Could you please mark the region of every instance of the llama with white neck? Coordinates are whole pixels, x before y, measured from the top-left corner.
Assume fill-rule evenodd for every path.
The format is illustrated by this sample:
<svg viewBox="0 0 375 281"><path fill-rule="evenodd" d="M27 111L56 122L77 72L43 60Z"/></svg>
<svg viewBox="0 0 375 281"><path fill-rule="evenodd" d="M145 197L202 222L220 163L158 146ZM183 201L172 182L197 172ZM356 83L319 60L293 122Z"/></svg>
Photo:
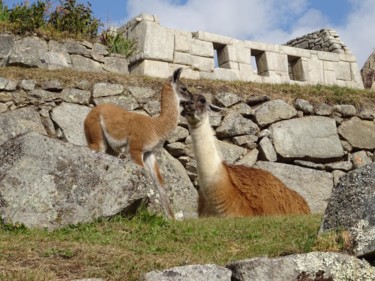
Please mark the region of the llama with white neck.
<svg viewBox="0 0 375 281"><path fill-rule="evenodd" d="M192 95L184 84L179 79L183 68L178 68L162 87L160 104L161 108L159 116L152 117L142 114L128 111L114 104L102 104L93 108L87 116L84 122L84 129L87 142L89 147L94 150L100 152L105 152L116 155L125 154L129 154L132 160L137 164L147 169L150 173L159 193L164 212L168 216L174 218L174 215L164 188L164 181L152 151L162 140L166 139L171 132L177 127L180 111L180 101L187 101L191 99Z"/></svg>
<svg viewBox="0 0 375 281"><path fill-rule="evenodd" d="M308 214L310 210L305 200L296 192L288 188L277 178L267 171L241 165L230 165L224 162L221 157L214 132L209 123L209 105L203 95L194 95L192 100L183 103L183 110L180 114L186 118L193 143L194 153L196 158L199 189L198 212L200 216L238 217L264 215Z"/></svg>

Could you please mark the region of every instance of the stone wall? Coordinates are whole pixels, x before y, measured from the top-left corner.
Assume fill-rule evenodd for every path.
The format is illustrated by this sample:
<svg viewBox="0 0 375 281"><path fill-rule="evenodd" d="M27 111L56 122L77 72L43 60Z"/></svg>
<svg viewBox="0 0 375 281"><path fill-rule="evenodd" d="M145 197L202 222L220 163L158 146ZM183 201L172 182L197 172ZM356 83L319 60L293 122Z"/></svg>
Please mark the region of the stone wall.
<svg viewBox="0 0 375 281"><path fill-rule="evenodd" d="M308 101L299 99L291 105L281 99L271 100L266 96L262 97L256 96L243 100L236 93L222 92L214 96L206 95L209 100L225 109L220 112L211 112L211 124L215 129L224 158L228 162L260 167L270 171L284 181L286 185L300 193L306 200L314 213L323 213L333 186L340 176L351 170L374 161L375 143L375 111L363 108L359 109L351 105L340 105L332 106L325 104L312 105ZM84 119L91 107L97 104L112 102L120 105L129 110L136 110L151 115L159 114L159 89L128 84L127 85L102 82L93 84L84 80L71 88L64 88L59 81L49 81L42 83L31 80L18 81L0 78L0 145L10 138L36 128L54 138L59 138L77 145L86 146L82 125ZM179 172L186 175L196 184L195 161L186 121L181 117L179 126L164 144L164 148L185 167Z"/></svg>
<svg viewBox="0 0 375 281"><path fill-rule="evenodd" d="M110 54L107 47L98 43L93 43L85 41L81 42L67 40L60 42L53 40L47 40L34 36L30 36L22 37L11 34L0 34L0 66L12 66L35 67L51 70L66 68L71 68L78 71L101 72L107 72L123 74L128 74L128 64L126 58L120 55L114 54Z"/></svg>
<svg viewBox="0 0 375 281"><path fill-rule="evenodd" d="M351 53L347 47L341 40L339 36L335 30L329 29L321 29L321 30L310 33L292 40L288 41L285 45L289 46L303 49L320 51L329 52L340 54L346 54L350 55Z"/></svg>
<svg viewBox="0 0 375 281"><path fill-rule="evenodd" d="M138 48L136 54L129 59L130 72L134 73L160 77L167 77L174 68L182 66L188 69L184 73L185 77L195 79L210 79L233 80L273 83L294 83L303 85L313 84L336 85L362 89L363 85L355 57L349 51L346 47L340 44L333 31L329 31L327 36L332 43L327 49L333 52L314 50L308 50L282 45L276 45L244 40L241 40L201 31L193 32L183 32L162 27L157 17L145 14L141 14L130 21L117 31L123 33L126 38L136 40Z"/></svg>

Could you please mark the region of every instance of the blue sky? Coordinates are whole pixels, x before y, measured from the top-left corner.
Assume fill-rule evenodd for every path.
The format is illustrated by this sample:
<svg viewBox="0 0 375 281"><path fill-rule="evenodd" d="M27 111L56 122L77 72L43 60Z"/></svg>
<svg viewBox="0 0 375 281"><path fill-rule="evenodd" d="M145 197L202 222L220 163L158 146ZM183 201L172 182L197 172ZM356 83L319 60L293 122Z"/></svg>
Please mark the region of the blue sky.
<svg viewBox="0 0 375 281"><path fill-rule="evenodd" d="M162 26L187 31L206 31L235 38L276 44L280 44L297 37L324 28L332 28L336 30L343 41L357 58L359 70L375 47L375 0L88 0L79 0L76 2L85 3L90 2L95 16L107 25L120 26L141 13L157 15ZM16 0L6 0L3 2L11 8L15 4L23 2ZM57 0L53 0L54 4L60 2Z"/></svg>

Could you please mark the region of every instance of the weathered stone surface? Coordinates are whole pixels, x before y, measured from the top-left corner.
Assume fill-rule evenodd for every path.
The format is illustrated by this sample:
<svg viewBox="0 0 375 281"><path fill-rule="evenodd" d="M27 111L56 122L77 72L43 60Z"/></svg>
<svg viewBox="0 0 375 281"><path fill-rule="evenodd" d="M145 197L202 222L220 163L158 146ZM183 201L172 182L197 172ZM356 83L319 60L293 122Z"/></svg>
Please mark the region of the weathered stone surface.
<svg viewBox="0 0 375 281"><path fill-rule="evenodd" d="M78 55L71 55L72 66L73 68L74 69L78 71L95 72L104 72L100 63L92 60L88 58Z"/></svg>
<svg viewBox="0 0 375 281"><path fill-rule="evenodd" d="M21 80L19 84L22 89L26 91L30 91L35 89L36 81L34 80L29 80L23 79L25 80Z"/></svg>
<svg viewBox="0 0 375 281"><path fill-rule="evenodd" d="M94 98L107 96L118 95L123 93L124 91L124 87L122 84L118 84L106 83L100 82L102 83L98 83L94 84L93 89L93 96Z"/></svg>
<svg viewBox="0 0 375 281"><path fill-rule="evenodd" d="M327 171L338 170L346 171L346 172L352 169L353 165L351 161L340 161L336 162L328 163L324 165Z"/></svg>
<svg viewBox="0 0 375 281"><path fill-rule="evenodd" d="M368 58L365 63L363 67L360 72L362 77L363 83L365 88L368 89L374 88L375 74L375 51L373 51Z"/></svg>
<svg viewBox="0 0 375 281"><path fill-rule="evenodd" d="M278 99L279 100L274 100L266 102L261 105L257 108L256 108L254 113L258 124L261 126L265 126L278 121L291 118L297 115L296 109L285 102L285 101Z"/></svg>
<svg viewBox="0 0 375 281"><path fill-rule="evenodd" d="M259 144L259 145L261 156L262 159L265 160L273 162L277 161L277 155L275 150L269 138L267 137L263 137L265 138L262 138Z"/></svg>
<svg viewBox="0 0 375 281"><path fill-rule="evenodd" d="M232 137L240 135L246 135L255 134L259 131L259 127L252 121L249 119L244 118L241 114L234 112L233 112L224 117L224 119L221 124L216 130L217 137L219 138L223 138Z"/></svg>
<svg viewBox="0 0 375 281"><path fill-rule="evenodd" d="M51 116L53 120L62 130L66 139L71 143L78 145L86 146L87 145L84 133L83 126L83 122L90 110L90 108L88 107L75 104L67 103L62 103L62 104L54 108L52 112Z"/></svg>
<svg viewBox="0 0 375 281"><path fill-rule="evenodd" d="M347 105L343 104L345 105L336 105L333 107L334 111L338 113L343 117L351 117L355 116L357 112L355 107L352 105Z"/></svg>
<svg viewBox="0 0 375 281"><path fill-rule="evenodd" d="M340 182L333 188L331 197L329 201L326 209L321 227L321 231L326 231L332 229L343 228L352 232L354 236L354 253L358 256L374 255L375 249L375 162L350 172L340 178Z"/></svg>
<svg viewBox="0 0 375 281"><path fill-rule="evenodd" d="M355 169L356 169L371 163L372 161L370 157L369 157L365 151L360 151L353 153L353 157L352 161Z"/></svg>
<svg viewBox="0 0 375 281"><path fill-rule="evenodd" d="M314 108L313 107L310 103L309 101L302 99L297 99L294 104L294 105L297 110L301 110L303 113L308 114L312 114L314 112Z"/></svg>
<svg viewBox="0 0 375 281"><path fill-rule="evenodd" d="M205 265L190 265L172 268L162 271L154 271L144 274L141 278L142 281L176 281L174 280L183 281L205 281L209 280L222 281L230 281L232 273L229 269L212 264Z"/></svg>
<svg viewBox="0 0 375 281"><path fill-rule="evenodd" d="M6 64L6 61L11 51L14 46L15 42L14 35L2 34L0 36L0 65L2 65Z"/></svg>
<svg viewBox="0 0 375 281"><path fill-rule="evenodd" d="M243 148L235 145L231 143L222 141L218 141L219 148L221 152L223 160L228 163L231 164L235 163L235 162L243 156L246 150L246 149Z"/></svg>
<svg viewBox="0 0 375 281"><path fill-rule="evenodd" d="M51 51L44 53L42 59L43 61L46 65L47 69L52 70L61 69L65 68L70 67L71 63L70 57L64 52L58 52Z"/></svg>
<svg viewBox="0 0 375 281"><path fill-rule="evenodd" d="M256 167L269 171L281 180L285 185L299 193L307 201L312 213L324 213L325 209L327 205L327 201L330 197L333 184L333 178L331 173L286 164L262 161L258 161L255 166Z"/></svg>
<svg viewBox="0 0 375 281"><path fill-rule="evenodd" d="M104 61L103 69L109 72L120 74L129 74L128 63L126 59L127 58L115 57L106 57L105 56Z"/></svg>
<svg viewBox="0 0 375 281"><path fill-rule="evenodd" d="M241 98L237 95L233 93L229 92L222 92L215 95L214 99L215 103L219 106L229 107L241 101Z"/></svg>
<svg viewBox="0 0 375 281"><path fill-rule="evenodd" d="M8 111L4 113L0 114L0 146L8 140L17 136L17 135L25 133L30 131L34 131L38 132L42 134L47 134L42 124L40 117L38 113L34 107L27 107L19 109L12 111Z"/></svg>
<svg viewBox="0 0 375 281"><path fill-rule="evenodd" d="M242 136L238 136L233 138L233 143L240 146L244 146L250 149L254 149L257 146L258 136L254 135L244 135Z"/></svg>
<svg viewBox="0 0 375 281"><path fill-rule="evenodd" d="M251 167L256 163L258 159L259 151L256 149L252 149L252 150L243 156L240 160L236 162L236 164L243 165Z"/></svg>
<svg viewBox="0 0 375 281"><path fill-rule="evenodd" d="M349 120L344 122L339 126L338 130L339 134L349 142L354 148L363 149L375 149L375 123L371 121L362 120L357 117L354 117Z"/></svg>
<svg viewBox="0 0 375 281"><path fill-rule="evenodd" d="M314 159L320 159L320 160L336 158L340 157L344 155L344 151L341 145L334 120L330 118L317 116L311 116L295 119L282 121L271 125L270 128L275 148L278 154L285 158Z"/></svg>
<svg viewBox="0 0 375 281"><path fill-rule="evenodd" d="M60 97L60 93L59 93L48 91L41 89L36 89L27 93L30 100L34 102L36 104L38 104L55 100L59 98Z"/></svg>
<svg viewBox="0 0 375 281"><path fill-rule="evenodd" d="M316 115L325 116L330 116L333 112L333 106L331 106L325 103L320 103L314 107L314 112Z"/></svg>
<svg viewBox="0 0 375 281"><path fill-rule="evenodd" d="M115 96L110 96L95 98L94 101L96 105L106 103L113 103L118 105L126 110L131 111L132 111L139 108L139 104L135 98L129 95L117 95Z"/></svg>
<svg viewBox="0 0 375 281"><path fill-rule="evenodd" d="M164 149L155 150L155 153L160 170L165 182L165 187L174 212L177 219L195 218L198 216L197 209L198 195L196 190L190 180L185 169L177 159L173 157ZM162 209L158 200L159 196L157 192L152 189L149 195L152 201L157 203L152 206L158 213L162 213Z"/></svg>
<svg viewBox="0 0 375 281"><path fill-rule="evenodd" d="M245 281L263 281L267 280L278 281L325 280L339 281L340 280L357 280L370 281L375 279L375 268L365 261L361 260L349 255L337 253L323 252L312 252L305 254L300 254L292 255L270 259L266 257L255 258L231 263L226 266L233 272L232 280Z"/></svg>
<svg viewBox="0 0 375 281"><path fill-rule="evenodd" d="M81 90L79 89L70 88L66 88L61 92L61 96L60 94L61 99L67 102L82 104L88 105L90 101L91 95L92 94L88 91Z"/></svg>
<svg viewBox="0 0 375 281"><path fill-rule="evenodd" d="M81 222L89 222L100 217L109 217L120 213L136 201L146 197L153 187L151 182L145 170L129 161L119 159L105 154L95 153L89 149L46 137L33 132L20 136L9 141L0 147L1 202L0 207L1 219L7 223L22 223L28 227L36 227L52 229Z"/></svg>
<svg viewBox="0 0 375 281"><path fill-rule="evenodd" d="M246 103L251 106L266 102L270 100L270 97L268 96L262 95L264 96L260 96L252 95L254 96L251 96L247 99Z"/></svg>
<svg viewBox="0 0 375 281"><path fill-rule="evenodd" d="M46 80L48 81L44 81L41 85L42 89L47 91L56 92L61 92L63 90L63 86L59 80Z"/></svg>
<svg viewBox="0 0 375 281"><path fill-rule="evenodd" d="M155 90L151 88L147 87L129 86L131 87L128 87L129 92L136 98L139 103L146 103L151 98L155 96Z"/></svg>
<svg viewBox="0 0 375 281"><path fill-rule="evenodd" d="M167 142L171 143L184 140L189 135L189 131L186 129L180 126L177 126L173 132L168 136L167 141Z"/></svg>
<svg viewBox="0 0 375 281"><path fill-rule="evenodd" d="M21 41L14 45L14 47L11 52L8 63L10 65L19 65L31 67L37 67L44 68L43 64L42 60L41 60L44 54L48 49L47 43L43 40L36 37L26 37L21 39Z"/></svg>

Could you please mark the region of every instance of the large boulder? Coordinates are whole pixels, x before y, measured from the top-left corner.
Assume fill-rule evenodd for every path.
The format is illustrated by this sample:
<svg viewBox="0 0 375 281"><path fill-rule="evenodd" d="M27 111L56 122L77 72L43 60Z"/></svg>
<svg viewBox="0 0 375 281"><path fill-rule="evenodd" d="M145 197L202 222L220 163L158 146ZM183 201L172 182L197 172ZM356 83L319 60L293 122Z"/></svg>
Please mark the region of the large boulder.
<svg viewBox="0 0 375 281"><path fill-rule="evenodd" d="M101 153L95 153L89 149L46 137L32 131L12 139L0 146L0 212L1 220L6 223L22 223L28 227L41 227L51 229L82 222L88 222L101 217L109 217L120 213L146 197L149 193L155 193L151 180L146 171L128 160L123 160Z"/></svg>
<svg viewBox="0 0 375 281"><path fill-rule="evenodd" d="M282 121L272 124L270 127L275 148L278 154L287 159L297 159L320 160L326 161L330 159L340 158L345 154L338 135L334 119L320 116L311 116Z"/></svg>
<svg viewBox="0 0 375 281"><path fill-rule="evenodd" d="M318 213L323 214L327 205L327 200L330 198L333 185L333 178L332 174L327 172L285 164L265 161L258 161L255 166L256 168L260 168L270 172L281 180L285 185L299 193L307 202L310 208L312 213Z"/></svg>
<svg viewBox="0 0 375 281"><path fill-rule="evenodd" d="M260 126L266 126L275 122L286 119L289 119L297 115L297 110L292 106L288 104L284 101L280 99L268 101L264 103L255 109L255 118L257 122Z"/></svg>
<svg viewBox="0 0 375 281"><path fill-rule="evenodd" d="M375 268L365 261L359 259L352 256L338 253L310 252L312 253L291 255L283 257L273 258L272 259L265 257L255 258L247 260L237 261L229 264L225 266L233 271L232 280L241 281L249 280L254 281L263 281L267 280L278 281L295 281L324 280L331 281L354 280L370 281L375 279ZM165 280L160 278L160 281Z"/></svg>
<svg viewBox="0 0 375 281"><path fill-rule="evenodd" d="M374 84L375 78L375 52L374 50L370 56L369 56L360 72L361 74L363 83L365 88L368 89L375 88L375 82Z"/></svg>
<svg viewBox="0 0 375 281"><path fill-rule="evenodd" d="M41 68L45 66L44 61L43 63L44 54L47 52L48 48L47 42L37 37L25 37L15 44L9 56L8 65L19 65L29 67L37 67Z"/></svg>
<svg viewBox="0 0 375 281"><path fill-rule="evenodd" d="M350 231L354 240L354 253L359 256L375 256L375 162L352 171L341 177L339 182L333 189L332 194L325 212L324 218L321 227L321 231L327 231L333 229L345 229Z"/></svg>

